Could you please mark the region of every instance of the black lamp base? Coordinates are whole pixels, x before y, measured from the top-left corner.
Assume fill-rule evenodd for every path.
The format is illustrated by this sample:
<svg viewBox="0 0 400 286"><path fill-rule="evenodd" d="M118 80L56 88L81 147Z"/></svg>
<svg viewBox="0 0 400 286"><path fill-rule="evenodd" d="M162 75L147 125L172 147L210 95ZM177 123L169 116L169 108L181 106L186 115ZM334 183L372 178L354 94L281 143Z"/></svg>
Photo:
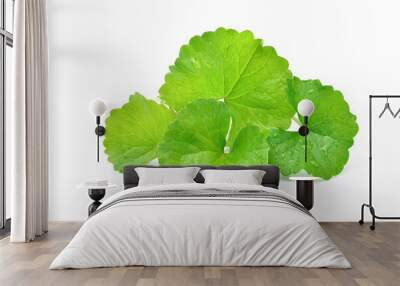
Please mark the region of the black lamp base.
<svg viewBox="0 0 400 286"><path fill-rule="evenodd" d="M304 125L300 127L298 131L301 136L307 136L309 133L309 128L306 126Z"/></svg>
<svg viewBox="0 0 400 286"><path fill-rule="evenodd" d="M103 136L105 133L105 127L104 127L100 125L96 127L95 130L95 134L99 136Z"/></svg>
<svg viewBox="0 0 400 286"><path fill-rule="evenodd" d="M298 201L302 203L304 207L308 210L310 210L313 208L314 200L314 184L313 180L297 180L296 183L296 197Z"/></svg>
<svg viewBox="0 0 400 286"><path fill-rule="evenodd" d="M89 217L93 212L95 212L97 209L101 204L100 200L105 196L106 189L89 189L88 192L90 198L95 201L88 207L88 213Z"/></svg>

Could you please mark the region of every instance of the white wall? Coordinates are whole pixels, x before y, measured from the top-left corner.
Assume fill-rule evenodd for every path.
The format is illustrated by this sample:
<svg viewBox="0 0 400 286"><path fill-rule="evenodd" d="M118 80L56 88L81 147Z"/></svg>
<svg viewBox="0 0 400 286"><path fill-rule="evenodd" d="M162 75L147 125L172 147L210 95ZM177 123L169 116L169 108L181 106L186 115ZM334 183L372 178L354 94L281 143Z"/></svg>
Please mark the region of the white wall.
<svg viewBox="0 0 400 286"><path fill-rule="evenodd" d="M314 215L321 220L358 220L360 204L368 198L368 93L400 93L400 51L399 18L400 1L333 1L305 0L301 1L231 0L216 1L210 0L174 1L156 0L139 1L119 0L49 0L50 76L50 215L50 220L83 220L86 216L86 208L90 202L86 192L75 188L77 184L89 178L104 177L121 185L122 175L115 173L103 154L99 165L95 160L94 118L88 113L88 103L95 97L103 97L111 108L118 107L128 99L129 94L138 91L149 97L155 97L166 73L178 54L179 48L192 36L222 26L240 30L249 29L266 44L274 46L280 55L287 59L294 74L304 79L316 78L342 91L358 119L360 130L351 152L350 161L341 175L329 181L317 183ZM393 186L398 186L398 160L400 153L397 142L400 137L399 126L400 120L377 120L380 132L375 139L380 150L376 149L378 168L377 167L375 196L379 215L399 215L400 191ZM282 188L294 193L294 183L283 181ZM383 107L383 101L378 107Z"/></svg>

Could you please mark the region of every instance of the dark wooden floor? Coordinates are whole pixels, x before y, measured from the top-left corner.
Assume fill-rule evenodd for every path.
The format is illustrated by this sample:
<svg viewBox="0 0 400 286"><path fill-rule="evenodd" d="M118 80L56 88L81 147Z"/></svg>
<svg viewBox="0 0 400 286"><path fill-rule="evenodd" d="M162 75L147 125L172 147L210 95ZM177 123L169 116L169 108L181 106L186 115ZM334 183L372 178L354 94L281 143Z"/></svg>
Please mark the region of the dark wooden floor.
<svg viewBox="0 0 400 286"><path fill-rule="evenodd" d="M0 241L0 286L35 285L69 286L82 285L131 285L142 286L165 285L169 286L190 285L224 285L228 286L295 285L380 285L385 286L400 285L400 223L379 223L375 232L371 232L367 225L361 226L356 223L323 223L322 225L353 265L352 269L347 270L333 269L310 269L279 267L135 267L50 271L48 267L52 260L62 249L80 227L80 223L52 223L48 235L32 243L26 244L9 244L8 238Z"/></svg>

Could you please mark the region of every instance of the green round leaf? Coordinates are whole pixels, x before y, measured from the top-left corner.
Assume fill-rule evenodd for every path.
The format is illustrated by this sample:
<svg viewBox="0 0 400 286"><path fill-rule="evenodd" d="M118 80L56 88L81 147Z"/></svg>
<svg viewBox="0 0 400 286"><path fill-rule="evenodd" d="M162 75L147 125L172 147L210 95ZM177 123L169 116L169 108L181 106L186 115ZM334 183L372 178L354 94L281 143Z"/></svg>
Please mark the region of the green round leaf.
<svg viewBox="0 0 400 286"><path fill-rule="evenodd" d="M304 168L304 137L300 136L297 132L291 132L283 130L278 129L274 129L269 131L268 142L270 146L269 157L269 162L278 166L279 166L281 173L286 176L297 173Z"/></svg>
<svg viewBox="0 0 400 286"><path fill-rule="evenodd" d="M168 126L176 116L173 112L163 105L147 99L138 93L130 96L128 103L124 104L121 108L113 109L106 121L106 130L104 142L105 152L108 156L108 160L114 165L114 169L121 172L124 166L130 164L146 164L158 157L158 147L165 133Z"/></svg>
<svg viewBox="0 0 400 286"><path fill-rule="evenodd" d="M260 131L258 127L253 125L249 125L241 129L239 133L234 142L229 154L224 154L219 161L216 162L217 165L247 165L268 164L268 154L269 148L266 134Z"/></svg>
<svg viewBox="0 0 400 286"><path fill-rule="evenodd" d="M349 148L353 145L353 139L358 131L358 127L355 115L351 113L348 105L340 91L334 90L332 86L323 86L319 80L301 80L295 76L293 79L289 81L288 90L289 99L293 107L297 110L297 106L300 101L305 98L309 99L314 103L315 109L309 120L308 125L311 131L321 135L325 135L341 142ZM299 119L303 122L303 118L298 114Z"/></svg>
<svg viewBox="0 0 400 286"><path fill-rule="evenodd" d="M343 169L349 158L349 149L353 143L353 139L358 131L358 126L356 122L356 116L352 114L340 91L335 90L330 86L324 86L317 80L307 80L303 81L297 78L293 78L289 83L289 87L288 91L291 104L295 108L300 101L306 98L313 101L315 108L314 112L309 119L308 125L310 132L307 137L308 147L308 157L306 163L304 157L305 147L304 138L296 132L280 130L275 130L271 131L268 140L270 147L270 151L269 155L270 163L276 164L280 166L282 174L286 175L295 174L301 170L305 170L311 175L327 179L340 173ZM305 119L298 115L302 124Z"/></svg>
<svg viewBox="0 0 400 286"><path fill-rule="evenodd" d="M262 45L262 41L254 38L253 34L249 31L239 32L229 29L220 28L213 32L207 32L199 36L193 37L188 44L181 47L180 54L174 65L170 67L170 72L166 75L164 84L160 89L160 96L162 100L174 109L179 111L188 104L198 99L222 99L228 108L232 118L232 124L229 136L229 146L241 129L249 124L256 125L264 130L270 127L288 128L295 111L288 101L287 94L287 80L291 78L291 73L288 69L288 62L283 58L277 55L274 48Z"/></svg>
<svg viewBox="0 0 400 286"><path fill-rule="evenodd" d="M178 114L177 118L170 126L159 149L159 159L161 164L185 165L196 164L228 165L235 164L262 164L268 162L268 145L265 134L261 133L258 127L254 126L247 126L241 130L229 153L224 153L226 145L226 139L230 125L230 117L229 110L223 102L212 100L197 100L190 104Z"/></svg>

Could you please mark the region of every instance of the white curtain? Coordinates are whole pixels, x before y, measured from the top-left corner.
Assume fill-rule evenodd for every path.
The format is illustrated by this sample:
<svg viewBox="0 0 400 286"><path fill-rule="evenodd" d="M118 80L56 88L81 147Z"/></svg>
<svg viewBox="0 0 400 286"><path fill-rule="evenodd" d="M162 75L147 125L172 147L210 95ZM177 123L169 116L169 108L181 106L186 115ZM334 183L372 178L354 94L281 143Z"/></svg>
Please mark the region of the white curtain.
<svg viewBox="0 0 400 286"><path fill-rule="evenodd" d="M48 57L46 0L15 0L14 38L14 56L13 89L10 114L10 156L9 167L11 195L11 231L10 242L25 242L30 241L46 232L48 227L48 118L47 107L48 85Z"/></svg>

